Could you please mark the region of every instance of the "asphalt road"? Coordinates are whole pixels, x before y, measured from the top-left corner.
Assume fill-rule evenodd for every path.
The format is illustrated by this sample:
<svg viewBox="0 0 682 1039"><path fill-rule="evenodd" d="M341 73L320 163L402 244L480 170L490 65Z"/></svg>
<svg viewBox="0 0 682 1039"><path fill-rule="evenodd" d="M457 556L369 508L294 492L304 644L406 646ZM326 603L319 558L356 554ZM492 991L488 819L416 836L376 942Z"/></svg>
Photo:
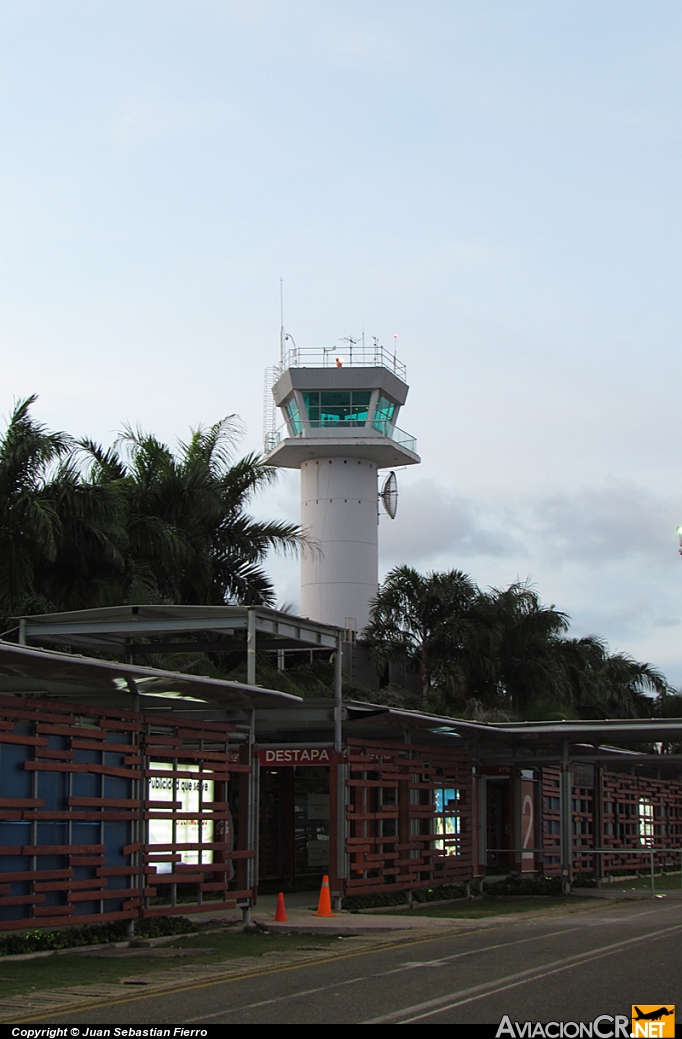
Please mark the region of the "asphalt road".
<svg viewBox="0 0 682 1039"><path fill-rule="evenodd" d="M462 933L415 940L375 952L359 952L302 966L271 968L257 975L186 986L171 993L136 995L105 1006L44 1016L40 1023L134 1024L377 1023L498 1023L505 1014L515 1021L590 1021L602 1014L630 1016L631 1003L682 1003L682 902L658 901L599 905L599 909L569 916L511 922Z"/></svg>

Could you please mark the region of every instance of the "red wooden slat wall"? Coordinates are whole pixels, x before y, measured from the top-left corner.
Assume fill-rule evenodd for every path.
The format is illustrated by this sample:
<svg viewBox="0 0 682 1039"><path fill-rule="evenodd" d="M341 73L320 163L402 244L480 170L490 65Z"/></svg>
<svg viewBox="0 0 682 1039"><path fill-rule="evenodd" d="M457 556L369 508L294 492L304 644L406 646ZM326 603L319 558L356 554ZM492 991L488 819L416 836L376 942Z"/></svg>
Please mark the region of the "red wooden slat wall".
<svg viewBox="0 0 682 1039"><path fill-rule="evenodd" d="M677 849L682 847L682 783L678 781L620 774L604 771L602 778L603 800L604 805L602 847L611 848L645 847L650 843L659 848ZM635 870L648 870L650 863L649 855L603 855L605 873L631 872ZM650 803L653 809L653 833L650 839L639 833L639 805L640 799ZM666 866L680 869L680 852L657 851L654 857L656 868Z"/></svg>
<svg viewBox="0 0 682 1039"><path fill-rule="evenodd" d="M541 769L542 816L542 841L545 875L561 875L561 865L560 802L560 768L548 767Z"/></svg>
<svg viewBox="0 0 682 1039"><path fill-rule="evenodd" d="M671 849L654 852L655 868L680 867L680 853L676 849L682 848L682 781L629 775L602 770L600 795L597 774L594 788L572 787L572 868L574 873L595 872L595 857L589 850L595 847L614 848L614 855L603 854L603 874L629 873L649 869L650 859L647 854L615 854L618 849L645 849L651 842L656 848ZM544 873L556 876L561 873L559 819L559 767L542 768ZM651 803L653 811L653 833L650 839L640 833L639 799ZM594 796L601 797L601 834L596 831Z"/></svg>
<svg viewBox="0 0 682 1039"><path fill-rule="evenodd" d="M214 782L214 799L202 805L202 818L213 824L213 841L185 843L175 839L164 845L147 843L133 853L142 862L146 894L142 910L143 917L204 911L208 908L222 909L235 907L237 899L244 900L253 896L253 891L246 887L246 860L256 855L245 843L247 793L245 781L251 769L246 748L230 744L230 736L235 727L225 723L180 721L172 716L150 720L147 715L142 736L142 747L145 779L167 781L172 778L181 782L207 780ZM161 808L152 799L147 815L150 820L162 819L181 824L188 817L178 801L172 810ZM242 786L239 799L243 820L233 820L229 809L227 784L236 782ZM212 852L212 862L193 865L180 862L179 855L190 850L200 853ZM179 771L173 766L188 763L198 768L197 772L190 773ZM158 872L162 862L171 870L165 873ZM154 763L167 765L163 769L151 768ZM239 832L239 840L235 840L235 823ZM197 812L191 811L192 819L197 818Z"/></svg>
<svg viewBox="0 0 682 1039"><path fill-rule="evenodd" d="M237 841L227 802L228 781L239 784L242 815L247 801L245 786L250 769L247 747L229 743L233 727L218 722L203 723L147 716L137 712L12 696L0 697L0 748L3 788L0 792L0 825L6 838L0 843L0 930L40 926L96 923L177 912L201 911L208 897L212 906L226 908L253 894L246 887L246 860L256 854L246 846L246 821L239 820ZM192 779L209 778L215 783L213 800L203 806L205 818L214 822L213 861L193 868L178 861L187 846L178 842L159 848L146 840L147 820L156 816L180 823L185 816L178 801L168 808L147 799L147 786L156 771L149 768L150 761L188 764L198 766L200 773L190 773ZM171 872L158 875L158 853L167 854Z"/></svg>
<svg viewBox="0 0 682 1039"><path fill-rule="evenodd" d="M465 882L473 876L472 790L471 758L467 750L372 742L353 739L348 741L347 817L348 832L347 843L350 871L345 887L349 894L367 893L385 889L403 890L440 884ZM448 809L448 815L459 820L459 834L449 835L450 846L443 849L441 835L434 833L434 820L438 817L435 792L440 788L458 791L456 806Z"/></svg>

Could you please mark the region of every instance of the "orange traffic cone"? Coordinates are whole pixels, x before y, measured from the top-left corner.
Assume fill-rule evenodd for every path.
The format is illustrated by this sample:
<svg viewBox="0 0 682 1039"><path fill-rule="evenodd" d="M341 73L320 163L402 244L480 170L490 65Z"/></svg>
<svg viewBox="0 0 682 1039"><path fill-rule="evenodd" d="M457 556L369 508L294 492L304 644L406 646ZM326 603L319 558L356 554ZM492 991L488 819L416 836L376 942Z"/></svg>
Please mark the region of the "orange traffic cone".
<svg viewBox="0 0 682 1039"><path fill-rule="evenodd" d="M324 875L321 886L317 912L315 915L322 917L332 917L336 915L332 912L330 894L329 879L327 875Z"/></svg>
<svg viewBox="0 0 682 1039"><path fill-rule="evenodd" d="M283 893L281 891L278 895L276 910L274 918L274 922L287 922L287 918Z"/></svg>

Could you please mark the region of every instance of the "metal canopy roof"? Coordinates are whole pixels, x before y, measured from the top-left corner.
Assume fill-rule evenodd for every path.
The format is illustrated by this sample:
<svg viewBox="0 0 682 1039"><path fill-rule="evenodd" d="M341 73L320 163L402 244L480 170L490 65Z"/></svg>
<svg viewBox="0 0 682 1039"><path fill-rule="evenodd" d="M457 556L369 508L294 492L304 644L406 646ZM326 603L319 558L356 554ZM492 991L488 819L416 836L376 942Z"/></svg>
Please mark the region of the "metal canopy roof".
<svg viewBox="0 0 682 1039"><path fill-rule="evenodd" d="M301 698L287 693L251 685L85 657L23 646L0 641L0 694L45 695L70 699L90 699L130 707L131 696L140 696L144 708L162 706L164 710L197 710L214 708L239 711L276 706L290 709L301 703Z"/></svg>
<svg viewBox="0 0 682 1039"><path fill-rule="evenodd" d="M249 616L253 616L259 649L336 649L339 628L264 607L219 606L128 605L69 612L27 616L14 619L25 641L49 642L104 652L149 652L147 641L154 637L198 633L220 636L220 648L230 650L244 647ZM208 647L219 648L211 642L183 644L165 642L153 644L153 652L164 652L171 645L173 651L208 651Z"/></svg>
<svg viewBox="0 0 682 1039"><path fill-rule="evenodd" d="M682 718L665 719L633 719L577 720L540 722L475 723L451 719L450 725L457 730L468 728L494 739L496 733L507 741L512 740L519 744L531 746L539 741L548 744L559 744L566 740L572 743L577 741L610 740L621 742L635 742L682 741Z"/></svg>
<svg viewBox="0 0 682 1039"><path fill-rule="evenodd" d="M461 745L465 742L480 765L499 766L537 767L560 763L565 742L568 756L572 760L607 764L610 769L618 770L642 767L682 771L682 754L650 754L609 746L610 742L631 743L682 742L682 719L582 721L511 723L484 723L354 701L343 701L343 726L345 736L378 739L412 739L416 742ZM306 700L295 712L285 712L277 708L257 711L256 724L260 739L329 739L333 716L331 700Z"/></svg>
<svg viewBox="0 0 682 1039"><path fill-rule="evenodd" d="M660 719L624 719L535 722L519 722L486 723L351 701L346 705L358 711L366 709L378 723L383 715L394 724L401 721L417 728L452 736L456 735L492 745L510 744L532 748L540 744L546 746L560 746L565 740L572 744L600 744L605 741L641 743L660 742L682 742L682 718Z"/></svg>
<svg viewBox="0 0 682 1039"><path fill-rule="evenodd" d="M495 723L479 722L416 711L401 709L362 701L344 700L344 721L370 723L377 725L413 728L449 737L458 736L494 746L512 743L533 748L538 744L560 746L565 739L572 745L580 744L592 746L605 740L636 743L662 742L682 742L682 718L651 720L628 719L571 721L561 722ZM263 714L262 723L275 725L286 722L303 725L316 724L332 704L332 700L306 699L297 713L295 722L293 716L283 716L269 709Z"/></svg>

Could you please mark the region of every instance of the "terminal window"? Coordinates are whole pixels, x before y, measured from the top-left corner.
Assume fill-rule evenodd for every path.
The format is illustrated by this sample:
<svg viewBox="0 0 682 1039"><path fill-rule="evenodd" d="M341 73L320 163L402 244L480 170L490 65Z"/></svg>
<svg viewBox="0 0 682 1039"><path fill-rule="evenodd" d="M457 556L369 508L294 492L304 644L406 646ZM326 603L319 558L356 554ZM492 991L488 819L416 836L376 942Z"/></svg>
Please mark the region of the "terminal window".
<svg viewBox="0 0 682 1039"><path fill-rule="evenodd" d="M640 797L638 804L638 818L639 840L641 844L649 846L654 844L654 807L652 801L648 798Z"/></svg>
<svg viewBox="0 0 682 1039"><path fill-rule="evenodd" d="M433 821L434 833L438 836L434 843L434 847L448 856L455 856L460 854L460 791L455 788L436 788L434 792L434 809L437 814Z"/></svg>
<svg viewBox="0 0 682 1039"><path fill-rule="evenodd" d="M175 852L158 853L154 860L158 874L173 872L174 855L179 855L182 864L208 864L213 862L213 851L210 846L213 841L214 820L202 816L203 805L214 801L214 781L196 778L191 774L199 771L199 765L167 762L150 762L149 767L154 773L148 780L148 799L157 803L154 815L160 816L165 809L159 807L161 802L169 802L169 818L157 817L148 821L148 841L150 845L176 846ZM173 807L178 804L181 818L173 818ZM210 845L207 849L198 850L197 846L203 843ZM172 775L175 773L187 773L186 778ZM179 847L186 844L190 846L186 850ZM164 770L168 772L168 776L163 775Z"/></svg>

